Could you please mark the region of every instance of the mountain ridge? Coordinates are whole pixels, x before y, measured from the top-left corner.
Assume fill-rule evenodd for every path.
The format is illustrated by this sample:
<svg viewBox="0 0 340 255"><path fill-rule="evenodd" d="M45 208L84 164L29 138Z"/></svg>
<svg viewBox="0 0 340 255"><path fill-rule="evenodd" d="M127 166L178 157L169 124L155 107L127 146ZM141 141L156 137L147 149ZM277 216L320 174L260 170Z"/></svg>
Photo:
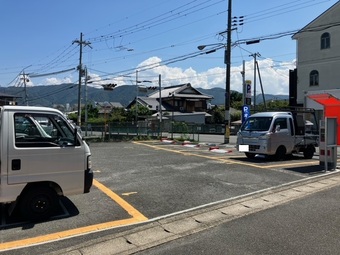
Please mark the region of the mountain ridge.
<svg viewBox="0 0 340 255"><path fill-rule="evenodd" d="M0 93L18 97L17 101L19 105L25 105L27 100L28 105L33 105L46 106L50 107L54 104L60 104L64 105L69 104L70 106L77 105L78 101L78 85L72 84L62 84L60 85L51 85L27 87L26 88L22 87L0 87ZM100 89L88 86L86 94L84 86L82 86L81 95L81 100L83 104L87 93L87 100L89 103L102 102L119 102L125 107L131 102L133 101L137 93L135 85L123 85L117 87L112 90L108 90ZM210 88L212 89L195 88L202 93L212 96L211 105L224 105L225 88ZM288 95L279 95L265 94L265 101L276 100L288 100ZM257 95L256 102L261 104L263 101L262 95ZM139 91L138 96L146 96L146 92Z"/></svg>

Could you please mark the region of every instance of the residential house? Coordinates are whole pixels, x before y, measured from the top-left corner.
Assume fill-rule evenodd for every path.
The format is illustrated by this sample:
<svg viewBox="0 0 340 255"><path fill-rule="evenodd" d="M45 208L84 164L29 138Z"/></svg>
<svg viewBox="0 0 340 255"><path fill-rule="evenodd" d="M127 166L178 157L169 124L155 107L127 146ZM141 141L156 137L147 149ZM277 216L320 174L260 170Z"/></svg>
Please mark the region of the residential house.
<svg viewBox="0 0 340 255"><path fill-rule="evenodd" d="M295 82L290 84L290 97L294 99L293 104L321 109L322 108L307 96L310 94L321 93L327 91L340 99L340 11L340 0L291 37L297 41L297 66Z"/></svg>
<svg viewBox="0 0 340 255"><path fill-rule="evenodd" d="M0 105L15 105L17 104L16 99L18 98L22 98L20 97L19 97L7 94L1 93L0 94Z"/></svg>
<svg viewBox="0 0 340 255"><path fill-rule="evenodd" d="M114 108L125 108L120 104L122 103L116 102L96 102L95 105L98 109L98 115L106 119L110 116L110 114Z"/></svg>
<svg viewBox="0 0 340 255"><path fill-rule="evenodd" d="M338 117L338 125L337 132L340 132L340 47L340 0L295 34L292 38L297 41L297 71L291 72L290 79L290 104L303 106L316 109L318 120L324 120L325 117ZM340 144L340 137L338 137L338 144Z"/></svg>
<svg viewBox="0 0 340 255"><path fill-rule="evenodd" d="M208 107L209 101L214 97L202 93L196 89L192 87L190 83L180 85L165 87L160 90L162 91L155 91L150 94L146 97L138 97L137 99L138 105L142 105L149 108L153 112L155 117L159 118L161 113L163 119L169 119L177 121L183 121L191 123L195 123L204 124L206 119L210 115L206 113ZM136 99L126 107L129 108L136 103ZM161 103L161 111L159 111L159 106Z"/></svg>

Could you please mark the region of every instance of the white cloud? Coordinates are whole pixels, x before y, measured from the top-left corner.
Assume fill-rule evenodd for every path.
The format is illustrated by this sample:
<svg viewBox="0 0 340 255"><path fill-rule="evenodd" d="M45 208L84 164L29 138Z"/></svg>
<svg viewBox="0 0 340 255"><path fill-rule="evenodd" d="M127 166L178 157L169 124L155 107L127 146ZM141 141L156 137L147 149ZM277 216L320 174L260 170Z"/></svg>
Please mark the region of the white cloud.
<svg viewBox="0 0 340 255"><path fill-rule="evenodd" d="M153 69L140 72L139 75L143 76L158 77L158 73L162 75L162 86L178 85L184 83L191 83L193 87L209 89L215 87L225 88L226 71L226 67L215 67L199 73L195 69L191 68L183 69L178 67L160 66ZM295 60L288 62L275 63L272 59L264 59L262 60L258 60L259 72L256 71L256 94L260 94L262 92L259 74L261 78L263 91L267 94L283 94L288 95L289 91L289 70L295 68ZM243 69L243 65L231 67L231 72L230 89L242 92L242 83L243 79L241 73ZM245 79L253 82L254 76L254 61L253 60L245 62ZM139 67L147 65L151 65L159 63L161 59L157 57L152 57L140 63ZM156 83L159 80L155 79Z"/></svg>
<svg viewBox="0 0 340 255"><path fill-rule="evenodd" d="M53 78L49 78L45 79L44 83L42 84L45 85L58 85L66 83L72 83L72 79L70 77L66 77L59 79L61 78L54 77Z"/></svg>
<svg viewBox="0 0 340 255"><path fill-rule="evenodd" d="M140 80L151 80L156 86L158 83L158 75L161 74L162 82L162 87L187 83L191 83L193 87L207 89L216 87L225 88L226 72L226 67L214 67L202 72L198 72L192 67L184 69L179 67L165 66L157 66L162 60L158 57L151 57L137 65L140 70L139 75ZM264 93L277 95L280 94L288 95L289 91L289 70L295 68L295 60L288 62L283 62L277 63L271 59L259 59L258 64ZM102 84L114 83L119 86L128 84L135 85L135 78L133 74L131 77L101 78L99 74L89 73L91 83L87 85L102 89ZM230 89L242 92L242 84L243 78L241 73L243 70L243 65L231 66L231 72ZM254 70L254 65L253 60L245 61L245 80L251 80L253 86ZM45 79L44 85L55 85L65 83L72 83L71 77L58 78L57 77ZM256 72L257 79L256 84L256 94L261 94L262 90L258 72ZM145 66L154 67L155 68L144 71ZM254 91L254 86L251 90Z"/></svg>

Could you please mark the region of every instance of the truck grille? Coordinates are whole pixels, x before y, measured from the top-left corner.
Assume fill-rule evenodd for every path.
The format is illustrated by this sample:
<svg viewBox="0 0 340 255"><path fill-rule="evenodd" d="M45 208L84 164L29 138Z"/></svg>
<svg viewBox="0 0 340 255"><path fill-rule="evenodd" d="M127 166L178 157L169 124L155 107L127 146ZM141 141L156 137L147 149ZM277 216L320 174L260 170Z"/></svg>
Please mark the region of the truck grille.
<svg viewBox="0 0 340 255"><path fill-rule="evenodd" d="M260 145L249 145L249 151L255 151L259 149L260 149Z"/></svg>

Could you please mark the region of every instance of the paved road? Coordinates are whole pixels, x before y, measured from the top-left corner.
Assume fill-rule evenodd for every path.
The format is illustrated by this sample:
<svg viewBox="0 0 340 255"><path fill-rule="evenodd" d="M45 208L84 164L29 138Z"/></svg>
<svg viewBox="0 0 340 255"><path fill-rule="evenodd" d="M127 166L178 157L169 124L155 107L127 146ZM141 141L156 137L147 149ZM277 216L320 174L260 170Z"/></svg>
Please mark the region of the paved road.
<svg viewBox="0 0 340 255"><path fill-rule="evenodd" d="M306 182L298 182L290 186L245 197L240 197L235 200L230 201L193 212L189 212L158 220L147 224L118 234L106 236L91 243L84 243L71 249L54 252L49 254L80 255L115 254L139 254L143 255L162 254L176 255L183 254L238 254L297 254L302 255L339 254L340 244L338 240L340 232L339 200L340 192L340 172L334 172L327 176Z"/></svg>
<svg viewBox="0 0 340 255"><path fill-rule="evenodd" d="M94 169L98 169L96 179L119 194L127 194L126 200L142 212L151 220L142 224L129 226L123 229L113 229L109 231L100 231L70 239L66 239L59 243L50 243L29 249L13 251L7 254L28 254L32 253L49 254L105 254L131 254L135 252L141 252L147 248L153 248L145 252L164 252L153 247L173 240L177 240L158 247L166 250L171 249L184 238L183 242L193 234L198 238L206 232L258 214L292 203L293 199L305 199L305 195L314 196L314 192L324 192L327 187L336 187L340 182L337 171L326 175L307 167L293 167L294 163L300 166L305 161L298 159L286 162L249 161L243 156L232 154L219 155L208 152L207 148L192 148L179 145L166 145L158 143L153 145L149 143L106 143L92 145ZM89 220L99 222L121 218L126 214L110 201L98 190L94 189L85 197L97 203L82 203L84 197L73 200L81 212L79 216L32 226L23 225L25 231L15 228L11 229L12 233L21 235L46 228L44 232L52 230L50 223L55 225L67 222L71 225L84 225ZM308 160L310 165L318 162L314 160ZM217 238L226 234L218 232ZM190 255L190 250L180 251ZM184 243L180 247L188 249ZM2 235L4 241L9 237ZM285 187L286 183L290 183L290 187ZM193 254L200 253L193 249ZM307 178L310 183L304 183ZM274 223L278 221L273 216ZM222 245L220 249L227 249ZM217 203L208 203L215 200ZM195 210L186 210L188 207ZM204 250L200 254L206 254Z"/></svg>
<svg viewBox="0 0 340 255"><path fill-rule="evenodd" d="M306 183L302 180L298 180L287 187L282 187L258 194L255 192L245 197L239 196L223 203L196 210L157 219L145 225L100 239L88 246L84 244L66 254L82 254L86 255L97 254L190 254L337 254L340 247L337 240L340 233L340 223L338 198L340 194L340 172L331 172L321 179L317 178ZM214 143L210 138L205 142ZM51 254L61 254L60 251ZM216 136L216 142L220 139Z"/></svg>

